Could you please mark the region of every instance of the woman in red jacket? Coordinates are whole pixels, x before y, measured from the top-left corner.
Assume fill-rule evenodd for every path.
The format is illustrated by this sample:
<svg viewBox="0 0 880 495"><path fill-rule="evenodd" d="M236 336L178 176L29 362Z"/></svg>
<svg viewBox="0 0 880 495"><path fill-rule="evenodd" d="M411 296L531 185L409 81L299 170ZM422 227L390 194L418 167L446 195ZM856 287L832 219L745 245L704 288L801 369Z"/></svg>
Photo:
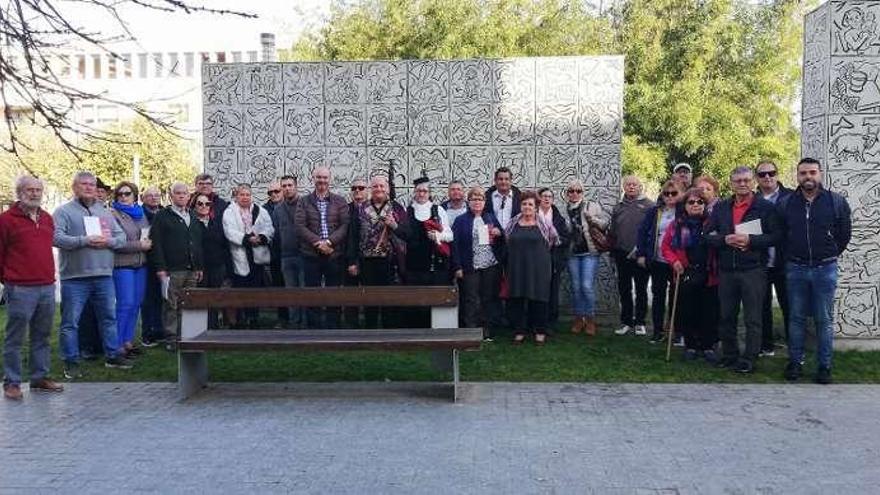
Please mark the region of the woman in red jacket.
<svg viewBox="0 0 880 495"><path fill-rule="evenodd" d="M700 188L692 188L686 192L683 201L678 204L675 220L669 225L664 233L661 248L663 256L670 263L673 273L678 275L680 286L675 321L675 331L685 336L685 360L691 361L697 359L700 352L709 364L714 364L717 359L713 348L717 339L718 312L717 273L711 252L703 239L705 226L708 220L706 201Z"/></svg>

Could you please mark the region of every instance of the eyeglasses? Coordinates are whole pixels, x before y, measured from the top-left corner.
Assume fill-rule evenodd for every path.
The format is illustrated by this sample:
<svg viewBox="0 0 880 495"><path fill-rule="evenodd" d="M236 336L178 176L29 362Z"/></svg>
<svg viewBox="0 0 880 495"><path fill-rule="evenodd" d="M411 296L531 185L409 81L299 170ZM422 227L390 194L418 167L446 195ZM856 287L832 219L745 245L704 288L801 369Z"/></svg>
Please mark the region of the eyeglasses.
<svg viewBox="0 0 880 495"><path fill-rule="evenodd" d="M751 182L753 180L750 178L741 178L737 179L732 179L731 182L736 184L747 183Z"/></svg>
<svg viewBox="0 0 880 495"><path fill-rule="evenodd" d="M268 193L271 194L277 194L281 193L281 190L279 189L271 189L273 190L268 190Z"/></svg>
<svg viewBox="0 0 880 495"><path fill-rule="evenodd" d="M353 191L361 191L366 189L366 186L351 186L350 190Z"/></svg>
<svg viewBox="0 0 880 495"><path fill-rule="evenodd" d="M212 206L212 202L202 202L200 201L196 203L197 208L198 207L208 207Z"/></svg>
<svg viewBox="0 0 880 495"><path fill-rule="evenodd" d="M477 201L484 202L486 201L485 197L473 197L468 200L472 202Z"/></svg>
<svg viewBox="0 0 880 495"><path fill-rule="evenodd" d="M198 181L196 184L196 185L201 186L209 185L213 185L213 182L211 181Z"/></svg>
<svg viewBox="0 0 880 495"><path fill-rule="evenodd" d="M777 175L777 171L773 170L769 171L763 171L757 172L757 176L761 178L770 177L774 177Z"/></svg>
<svg viewBox="0 0 880 495"><path fill-rule="evenodd" d="M128 197L132 195L133 194L132 191L119 191L118 193L117 191L117 196Z"/></svg>
<svg viewBox="0 0 880 495"><path fill-rule="evenodd" d="M691 200L687 201L687 204L690 205L703 205L706 203L702 200L699 199L695 200Z"/></svg>
<svg viewBox="0 0 880 495"><path fill-rule="evenodd" d="M583 192L583 189L568 189L567 193L568 192L570 194L579 194Z"/></svg>
<svg viewBox="0 0 880 495"><path fill-rule="evenodd" d="M415 192L418 193L427 193L430 191L427 189L416 189Z"/></svg>
<svg viewBox="0 0 880 495"><path fill-rule="evenodd" d="M664 196L669 197L674 197L678 196L679 192L674 190L670 190L668 191L664 191L663 194Z"/></svg>

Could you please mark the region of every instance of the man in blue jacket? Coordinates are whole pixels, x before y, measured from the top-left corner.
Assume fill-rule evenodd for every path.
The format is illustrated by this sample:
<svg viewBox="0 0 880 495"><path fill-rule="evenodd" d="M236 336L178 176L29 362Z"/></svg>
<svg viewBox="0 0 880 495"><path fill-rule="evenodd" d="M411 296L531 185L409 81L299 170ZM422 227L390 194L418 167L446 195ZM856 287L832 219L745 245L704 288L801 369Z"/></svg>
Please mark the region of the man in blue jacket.
<svg viewBox="0 0 880 495"><path fill-rule="evenodd" d="M851 216L850 207L842 196L823 188L819 161L812 158L802 158L797 167L797 178L799 186L791 196L777 205L782 221L783 243L786 259L786 277L789 299L789 362L783 374L788 381L795 381L801 377L804 352L804 339L807 315L813 316L817 334L818 367L815 377L816 383L827 384L832 382L831 374L833 343L833 307L838 275L837 258L846 249L851 237Z"/></svg>
<svg viewBox="0 0 880 495"><path fill-rule="evenodd" d="M707 229L706 242L717 250L719 267L719 291L720 313L719 332L722 344L723 357L719 363L720 367L731 368L738 373L752 373L761 347L761 312L766 284L767 250L777 243L779 233L777 216L773 204L754 193L754 177L751 167L740 166L731 171L730 180L734 196L719 202L714 208ZM743 308L746 331L746 344L744 354L740 355L737 337L737 320L740 304Z"/></svg>

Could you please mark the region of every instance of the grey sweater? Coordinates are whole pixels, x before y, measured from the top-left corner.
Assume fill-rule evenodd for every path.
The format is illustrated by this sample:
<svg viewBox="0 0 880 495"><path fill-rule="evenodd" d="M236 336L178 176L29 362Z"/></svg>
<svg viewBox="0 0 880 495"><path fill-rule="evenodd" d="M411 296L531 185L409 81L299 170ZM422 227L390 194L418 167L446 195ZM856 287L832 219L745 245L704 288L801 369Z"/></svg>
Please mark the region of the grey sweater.
<svg viewBox="0 0 880 495"><path fill-rule="evenodd" d="M274 244L278 245L281 259L301 256L294 218L296 206L298 199L289 202L286 200L276 205L271 215L275 232L275 239Z"/></svg>
<svg viewBox="0 0 880 495"><path fill-rule="evenodd" d="M147 264L147 253L141 249L141 235L142 229L150 226L146 216L137 221L125 213L117 210L111 210L118 224L125 234L126 240L124 246L115 252L115 268L138 268Z"/></svg>
<svg viewBox="0 0 880 495"><path fill-rule="evenodd" d="M97 201L87 208L77 200L73 200L57 208L53 215L55 225L54 244L59 250L59 274L61 280L112 275L114 264L114 250L124 247L126 243L126 236L113 217L110 211ZM88 246L84 220L85 216L98 216L101 220L102 226L110 231L109 248L93 248Z"/></svg>
<svg viewBox="0 0 880 495"><path fill-rule="evenodd" d="M629 199L624 196L618 204L613 209L611 221L610 232L615 238L615 244L614 248L628 254L633 250L636 245L638 230L641 223L646 213L655 203L643 196L633 199Z"/></svg>

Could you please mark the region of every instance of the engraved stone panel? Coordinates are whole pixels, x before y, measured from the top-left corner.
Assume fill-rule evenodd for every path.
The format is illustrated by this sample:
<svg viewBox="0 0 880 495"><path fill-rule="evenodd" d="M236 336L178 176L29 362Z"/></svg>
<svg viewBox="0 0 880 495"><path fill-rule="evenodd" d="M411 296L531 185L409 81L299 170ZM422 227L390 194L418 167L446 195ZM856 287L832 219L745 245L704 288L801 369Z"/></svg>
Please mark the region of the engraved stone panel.
<svg viewBox="0 0 880 495"><path fill-rule="evenodd" d="M444 61L409 61L409 102L415 104L428 104L435 103L444 105L448 102L449 94L449 80L448 63Z"/></svg>
<svg viewBox="0 0 880 495"><path fill-rule="evenodd" d="M834 315L836 329L840 336L856 338L880 338L879 300L880 274L876 261L880 253L880 80L880 32L877 27L880 16L880 2L835 0L826 3L805 17L804 78L803 82L801 155L818 158L823 164L825 186L847 198L852 214L852 239L847 249L838 259L838 287L835 300Z"/></svg>
<svg viewBox="0 0 880 495"><path fill-rule="evenodd" d="M245 121L245 144L249 146L265 147L266 146L282 146L282 135L283 114L281 105L249 105L245 107L244 115Z"/></svg>
<svg viewBox="0 0 880 495"><path fill-rule="evenodd" d="M380 61L206 64L202 67L205 169L214 175L217 191L227 196L236 183L253 183L256 201L265 201L265 186L285 173L297 176L301 191L311 190L311 173L318 165L328 165L333 173L333 189L347 196L351 179L388 173L389 160L394 160L398 200L405 204L412 198L412 180L424 173L434 181L435 198L442 199L447 184L455 178L471 185L491 186L495 168L506 166L512 170L514 183L523 190L547 185L559 194L569 179L582 178L592 193L610 206L619 191L620 134L622 114L623 57L557 57L504 59ZM603 289L610 265L601 265L599 293L612 298L600 304L600 310L611 310L616 302L615 291ZM857 87L862 77L855 73L848 87ZM818 123L809 129L820 131ZM870 76L864 86L870 88Z"/></svg>
<svg viewBox="0 0 880 495"><path fill-rule="evenodd" d="M366 143L366 116L365 108L361 106L347 105L327 105L325 110L326 114L326 140L325 144L329 146L364 146Z"/></svg>
<svg viewBox="0 0 880 495"><path fill-rule="evenodd" d="M382 146L407 145L407 132L406 109L405 105L372 105L367 107L367 144L370 146Z"/></svg>
<svg viewBox="0 0 880 495"><path fill-rule="evenodd" d="M366 64L366 103L405 103L407 99L407 66L405 62L372 62Z"/></svg>
<svg viewBox="0 0 880 495"><path fill-rule="evenodd" d="M282 65L284 94L283 99L284 103L298 105L319 104L323 102L324 66L318 63L291 63Z"/></svg>
<svg viewBox="0 0 880 495"><path fill-rule="evenodd" d="M324 123L323 106L294 106L290 105L285 107L284 124L284 142L285 146L321 146L324 141Z"/></svg>
<svg viewBox="0 0 880 495"><path fill-rule="evenodd" d="M324 93L325 103L332 104L350 104L363 103L365 99L365 83L362 62L335 62L325 64L325 71Z"/></svg>
<svg viewBox="0 0 880 495"><path fill-rule="evenodd" d="M204 107L204 129L203 137L205 146L240 146L244 145L244 118L242 108L237 106L217 105Z"/></svg>

